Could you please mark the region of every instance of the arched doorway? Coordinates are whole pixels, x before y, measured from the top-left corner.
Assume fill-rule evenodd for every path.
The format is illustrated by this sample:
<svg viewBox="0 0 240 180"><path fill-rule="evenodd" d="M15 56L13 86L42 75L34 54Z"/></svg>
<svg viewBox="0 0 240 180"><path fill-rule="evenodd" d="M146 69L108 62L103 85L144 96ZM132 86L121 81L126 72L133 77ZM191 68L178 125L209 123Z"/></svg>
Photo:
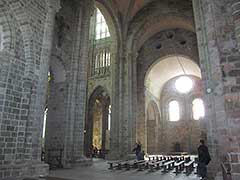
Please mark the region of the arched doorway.
<svg viewBox="0 0 240 180"><path fill-rule="evenodd" d="M89 99L88 106L88 115L86 119L85 126L85 155L88 157L93 157L91 156L97 157L104 158L106 153L110 150L110 139L111 117L111 112L110 97L106 90L101 86L100 86L96 88L92 94Z"/></svg>

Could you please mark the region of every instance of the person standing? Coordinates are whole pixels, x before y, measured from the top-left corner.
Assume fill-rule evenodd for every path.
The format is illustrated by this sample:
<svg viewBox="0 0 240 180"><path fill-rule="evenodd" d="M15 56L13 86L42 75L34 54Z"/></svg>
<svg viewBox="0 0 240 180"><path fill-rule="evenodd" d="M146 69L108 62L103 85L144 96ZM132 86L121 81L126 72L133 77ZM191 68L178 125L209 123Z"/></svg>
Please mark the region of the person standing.
<svg viewBox="0 0 240 180"><path fill-rule="evenodd" d="M133 152L135 152L137 160L140 160L141 146L140 142L137 142L135 145L135 149L134 147Z"/></svg>
<svg viewBox="0 0 240 180"><path fill-rule="evenodd" d="M198 156L199 160L198 165L198 173L202 179L202 180L206 180L207 178L207 166L211 160L210 154L209 153L208 148L205 144L204 140L201 139L200 142L200 146L198 148Z"/></svg>

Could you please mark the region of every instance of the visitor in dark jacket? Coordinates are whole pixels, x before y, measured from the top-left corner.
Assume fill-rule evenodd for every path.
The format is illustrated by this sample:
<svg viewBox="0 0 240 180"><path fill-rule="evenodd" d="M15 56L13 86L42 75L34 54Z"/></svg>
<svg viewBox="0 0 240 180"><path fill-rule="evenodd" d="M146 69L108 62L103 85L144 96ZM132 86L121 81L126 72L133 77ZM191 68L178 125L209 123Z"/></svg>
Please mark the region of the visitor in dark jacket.
<svg viewBox="0 0 240 180"><path fill-rule="evenodd" d="M204 180L206 180L207 176L207 166L211 160L210 155L208 149L208 148L205 144L204 140L200 140L200 146L198 148L198 156L199 160L198 165L198 173L201 177Z"/></svg>
<svg viewBox="0 0 240 180"><path fill-rule="evenodd" d="M137 160L141 160L140 159L141 145L140 142L139 142L135 144L135 149L134 147L133 152L135 152L136 158Z"/></svg>

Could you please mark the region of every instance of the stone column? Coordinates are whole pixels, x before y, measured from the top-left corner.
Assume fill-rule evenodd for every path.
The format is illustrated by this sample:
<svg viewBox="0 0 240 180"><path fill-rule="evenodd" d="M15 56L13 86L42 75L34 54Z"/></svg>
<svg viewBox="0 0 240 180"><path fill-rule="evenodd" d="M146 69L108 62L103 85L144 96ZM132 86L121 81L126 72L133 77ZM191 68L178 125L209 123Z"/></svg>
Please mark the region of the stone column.
<svg viewBox="0 0 240 180"><path fill-rule="evenodd" d="M229 2L222 0L208 0L204 1L198 0L193 0L194 14L195 17L196 31L198 39L198 46L200 59L200 63L202 74L202 78L204 86L204 98L206 106L206 116L203 121L206 122L207 132L207 142L212 158L209 169L210 175L212 177L216 177L217 172L221 172L220 163L225 160L231 146L230 139L231 135L230 131L229 118L225 108L226 106L226 95L228 92L229 86L231 82L226 83L228 79L224 79L221 67L230 60L231 55L234 51L234 45L228 46L226 49L223 45L230 44L234 41L231 36L222 38L227 32L231 34L232 30L229 26L229 13L227 8Z"/></svg>
<svg viewBox="0 0 240 180"><path fill-rule="evenodd" d="M240 0L233 0L232 5L232 13L233 19L235 26L235 35L237 39L238 44L238 48L240 48Z"/></svg>
<svg viewBox="0 0 240 180"><path fill-rule="evenodd" d="M52 50L53 36L55 20L55 16L58 11L59 11L60 7L60 0L50 0L48 1L47 2L48 10L45 24L43 41L42 46L41 59L41 63L39 79L37 90L37 97L36 101L38 105L38 107L36 110L36 118L35 125L36 131L33 132L33 145L34 149L32 154L34 159L37 160L41 160L42 141L41 141L43 125L45 106L47 93L48 79L49 64L51 56Z"/></svg>
<svg viewBox="0 0 240 180"><path fill-rule="evenodd" d="M202 74L202 78L204 85L205 90L204 91L204 98L206 106L206 116L205 118L208 125L207 134L207 145L208 143L210 153L212 157L212 162L215 164L219 164L217 145L216 143L217 141L216 113L216 109L214 109L214 104L216 104L217 93L216 91L216 96L213 95L212 78L214 62L215 63L220 60L218 49L214 45L216 40L213 35L215 28L208 28L208 26L212 21L211 17L213 16L208 8L204 7L202 0L193 0L194 14L195 18L196 30L198 41L199 57ZM212 166L211 170L213 178L218 170ZM209 54L209 48L212 49L212 54ZM211 65L210 60L215 58ZM205 93L208 88L209 94ZM206 1L205 4L207 7ZM217 67L216 70L217 72Z"/></svg>
<svg viewBox="0 0 240 180"><path fill-rule="evenodd" d="M72 58L70 63L71 67L69 74L68 93L66 108L66 120L67 122L65 130L64 157L64 166L71 166L75 164L81 163L86 160L84 160L84 138L85 116L86 111L87 89L87 74L89 58L88 54L89 52L89 38L90 18L93 12L94 2L91 0L84 0L75 3L78 7L79 5L79 9L74 20L73 19L74 25L76 38L74 39L73 46Z"/></svg>
<svg viewBox="0 0 240 180"><path fill-rule="evenodd" d="M229 152L228 156L228 160L230 163L232 171L233 180L236 180L240 178L240 148L239 135L239 131L240 127L239 126L239 122L237 125L237 123L239 120L239 110L236 106L234 111L230 110L230 112L232 111L231 115L232 117L232 131L231 129L232 135L231 140L232 152ZM235 35L238 47L238 52L240 52L240 0L233 0L232 3L232 16L234 24L235 31ZM231 104L237 104L236 100L239 101L239 93L232 93L231 97L228 103ZM238 76L237 73L232 73L238 71L234 69L231 73L230 71L230 73L237 77ZM239 68L236 63L235 68L237 69ZM239 83L237 79L237 84ZM239 57L238 60L239 62Z"/></svg>
<svg viewBox="0 0 240 180"><path fill-rule="evenodd" d="M41 57L41 64L39 72L39 79L38 84L36 90L36 101L34 101L37 107L35 111L35 115L34 116L35 118L33 122L33 128L31 129L32 137L32 161L29 165L31 169L27 174L30 176L47 175L48 171L48 165L44 164L45 163L41 162L42 142L42 138L41 140L42 134L43 124L47 90L48 76L49 63L51 55L52 44L53 38L53 33L55 20L55 16L56 12L60 9L60 0L51 0L47 1L47 13L44 30L44 34L42 46Z"/></svg>
<svg viewBox="0 0 240 180"><path fill-rule="evenodd" d="M108 128L108 122L109 106L109 102L108 97L102 97L102 150L106 150L106 132Z"/></svg>

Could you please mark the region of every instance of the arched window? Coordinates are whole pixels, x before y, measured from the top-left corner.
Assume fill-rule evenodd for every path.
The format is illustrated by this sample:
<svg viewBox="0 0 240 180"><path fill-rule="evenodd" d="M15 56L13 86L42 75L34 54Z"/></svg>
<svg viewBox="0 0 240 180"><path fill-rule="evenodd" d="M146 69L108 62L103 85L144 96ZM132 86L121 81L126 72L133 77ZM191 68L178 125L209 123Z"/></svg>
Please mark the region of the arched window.
<svg viewBox="0 0 240 180"><path fill-rule="evenodd" d="M44 139L45 138L46 126L46 122L47 118L48 108L46 108L44 112L44 120L43 125L42 138Z"/></svg>
<svg viewBox="0 0 240 180"><path fill-rule="evenodd" d="M174 100L175 101L171 101L169 104L169 120L172 121L179 121L180 119L180 109L179 102Z"/></svg>
<svg viewBox="0 0 240 180"><path fill-rule="evenodd" d="M108 112L108 129L110 132L111 128L111 105L109 105Z"/></svg>
<svg viewBox="0 0 240 180"><path fill-rule="evenodd" d="M96 16L93 17L94 27L93 46L93 57L91 65L91 76L107 76L110 74L111 58L111 41L112 41L109 30L108 26L104 17L100 10L96 7L95 12Z"/></svg>
<svg viewBox="0 0 240 180"><path fill-rule="evenodd" d="M3 50L3 30L1 25L0 28L0 51Z"/></svg>
<svg viewBox="0 0 240 180"><path fill-rule="evenodd" d="M96 40L102 39L108 37L110 37L109 29L106 22L104 17L100 11L101 10L97 9L96 14L96 37L95 35Z"/></svg>
<svg viewBox="0 0 240 180"><path fill-rule="evenodd" d="M192 104L193 106L192 105L193 119L195 120L199 120L199 119L204 117L205 115L205 110L203 100L199 98L197 98L193 100Z"/></svg>

